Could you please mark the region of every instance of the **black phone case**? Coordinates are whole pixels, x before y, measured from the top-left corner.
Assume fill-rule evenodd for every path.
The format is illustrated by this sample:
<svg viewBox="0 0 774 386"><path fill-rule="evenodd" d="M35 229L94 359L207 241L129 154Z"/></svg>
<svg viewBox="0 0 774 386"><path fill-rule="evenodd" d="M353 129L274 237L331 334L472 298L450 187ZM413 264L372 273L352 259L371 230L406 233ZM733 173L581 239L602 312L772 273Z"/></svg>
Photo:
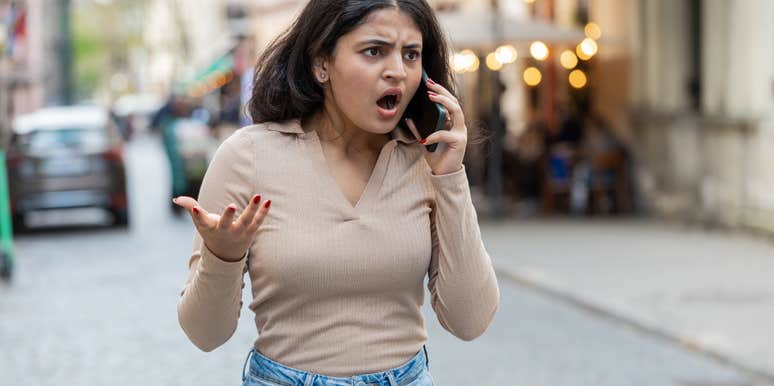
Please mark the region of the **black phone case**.
<svg viewBox="0 0 774 386"><path fill-rule="evenodd" d="M427 75L423 68L421 82L405 113L404 118L411 118L414 122L421 137L424 138L437 131L444 129L447 113L445 108L441 105L430 100L427 94L428 89L426 88ZM433 152L437 149L437 143L433 144L425 145L428 151ZM404 120L400 120L402 125L406 125ZM406 126L406 130L410 130Z"/></svg>

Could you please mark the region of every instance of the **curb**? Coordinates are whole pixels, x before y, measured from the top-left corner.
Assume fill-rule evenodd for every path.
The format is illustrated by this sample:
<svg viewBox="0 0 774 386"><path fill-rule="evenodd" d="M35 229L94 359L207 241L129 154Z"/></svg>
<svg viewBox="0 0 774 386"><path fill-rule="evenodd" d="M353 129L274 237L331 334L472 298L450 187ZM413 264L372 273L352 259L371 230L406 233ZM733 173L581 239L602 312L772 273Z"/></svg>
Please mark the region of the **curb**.
<svg viewBox="0 0 774 386"><path fill-rule="evenodd" d="M762 369L749 366L729 356L715 350L708 348L693 340L681 337L675 333L655 325L645 323L635 318L599 305L592 300L575 295L571 291L536 280L513 270L506 269L495 265L494 268L497 276L525 287L541 294L578 308L595 315L629 327L636 331L655 337L674 346L699 354L716 362L727 366L765 382L774 385L774 374Z"/></svg>

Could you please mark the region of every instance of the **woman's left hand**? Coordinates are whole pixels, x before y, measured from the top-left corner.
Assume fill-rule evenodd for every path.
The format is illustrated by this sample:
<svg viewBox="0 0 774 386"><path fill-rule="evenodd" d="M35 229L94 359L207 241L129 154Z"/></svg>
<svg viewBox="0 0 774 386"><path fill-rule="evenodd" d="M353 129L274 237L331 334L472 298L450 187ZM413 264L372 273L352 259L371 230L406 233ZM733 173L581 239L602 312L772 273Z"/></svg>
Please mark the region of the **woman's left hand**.
<svg viewBox="0 0 774 386"><path fill-rule="evenodd" d="M429 90L428 95L431 101L438 103L445 107L447 114L445 129L436 132L425 138L424 144L414 123L409 117L405 122L413 134L422 145L426 160L435 175L449 174L461 170L467 142L467 130L463 113L459 102L453 94L440 85L429 79L426 85ZM442 142L446 143L445 147L436 148L435 152L428 151L424 146Z"/></svg>

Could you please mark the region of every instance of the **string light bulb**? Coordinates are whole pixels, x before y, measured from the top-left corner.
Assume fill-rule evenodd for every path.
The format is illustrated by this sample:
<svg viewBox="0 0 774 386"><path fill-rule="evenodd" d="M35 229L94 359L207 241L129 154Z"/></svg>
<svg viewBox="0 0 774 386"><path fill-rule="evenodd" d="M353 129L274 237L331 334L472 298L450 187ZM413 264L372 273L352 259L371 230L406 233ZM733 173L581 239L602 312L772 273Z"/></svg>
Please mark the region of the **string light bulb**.
<svg viewBox="0 0 774 386"><path fill-rule="evenodd" d="M503 63L498 60L496 53L491 53L487 55L486 60L486 64L489 69L493 71L498 71L503 68Z"/></svg>
<svg viewBox="0 0 774 386"><path fill-rule="evenodd" d="M541 83L542 77L540 70L535 67L528 67L523 74L523 78L526 84L533 87Z"/></svg>
<svg viewBox="0 0 774 386"><path fill-rule="evenodd" d="M571 86L577 89L583 88L587 83L587 78L584 72L580 68L572 71L569 75L568 79Z"/></svg>
<svg viewBox="0 0 774 386"><path fill-rule="evenodd" d="M563 67L568 70L574 69L578 62L578 58L575 53L570 50L564 50L560 56L560 62Z"/></svg>
<svg viewBox="0 0 774 386"><path fill-rule="evenodd" d="M594 40L598 40L601 36L601 30L598 24L594 22L588 22L584 28L585 35L589 38Z"/></svg>
<svg viewBox="0 0 774 386"><path fill-rule="evenodd" d="M495 55L498 61L504 64L508 64L513 63L517 60L518 54L516 48L511 45L504 45L499 47L495 51Z"/></svg>
<svg viewBox="0 0 774 386"><path fill-rule="evenodd" d="M545 43L541 41L534 41L530 46L530 52L533 58L540 61L545 60L549 55L549 50Z"/></svg>

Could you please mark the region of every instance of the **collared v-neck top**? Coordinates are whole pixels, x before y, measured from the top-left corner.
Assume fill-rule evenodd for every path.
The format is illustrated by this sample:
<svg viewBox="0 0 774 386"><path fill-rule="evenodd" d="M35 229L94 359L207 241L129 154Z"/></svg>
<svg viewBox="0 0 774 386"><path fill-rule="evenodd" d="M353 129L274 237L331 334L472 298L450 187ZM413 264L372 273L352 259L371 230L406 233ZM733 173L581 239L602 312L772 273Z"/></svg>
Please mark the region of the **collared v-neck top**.
<svg viewBox="0 0 774 386"><path fill-rule="evenodd" d="M204 178L199 197L201 207L219 215L230 202L243 210L255 193L273 203L247 255L237 262L226 262L211 253L197 233L189 263L189 274L178 305L179 322L190 340L205 352L222 345L235 331L242 303L243 273L248 271L253 295L249 308L254 312L258 335L253 347L271 359L294 368L330 376L348 376L382 371L402 365L419 351L427 338L421 307L424 301L423 281L426 276L432 307L442 327L463 340L471 340L485 332L499 305L499 291L491 261L483 244L464 168L446 175L433 175L418 142L396 127L390 134L391 141L384 145L359 201L353 206L344 194L329 169L316 131L305 132L298 120L254 125L239 129L219 147Z"/></svg>

